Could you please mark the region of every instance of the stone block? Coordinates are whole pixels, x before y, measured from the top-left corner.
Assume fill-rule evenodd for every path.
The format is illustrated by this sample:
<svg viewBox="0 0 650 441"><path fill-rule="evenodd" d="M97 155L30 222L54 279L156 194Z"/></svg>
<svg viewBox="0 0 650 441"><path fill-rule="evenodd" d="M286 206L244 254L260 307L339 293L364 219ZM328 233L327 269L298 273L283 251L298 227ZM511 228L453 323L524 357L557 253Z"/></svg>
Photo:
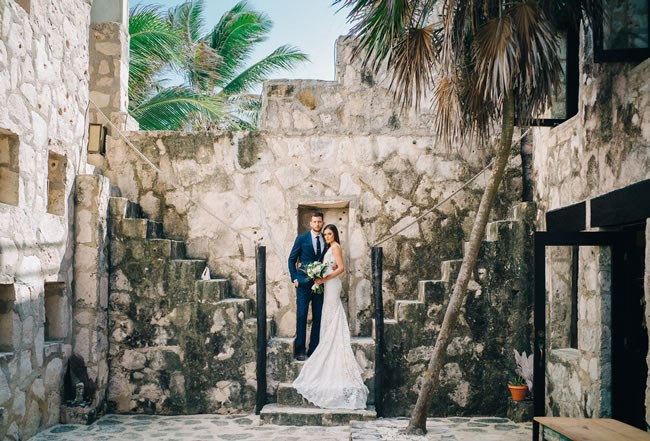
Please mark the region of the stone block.
<svg viewBox="0 0 650 441"><path fill-rule="evenodd" d="M229 297L230 293L230 284L228 280L224 279L211 279L209 280L198 280L195 282L196 286L196 294L197 300L201 303L216 303Z"/></svg>
<svg viewBox="0 0 650 441"><path fill-rule="evenodd" d="M366 421L376 419L376 412L372 409L365 410L327 409L298 407L284 406L276 404L268 404L260 411L260 423L265 424L287 425L304 426L324 426L347 425L354 420L361 420Z"/></svg>
<svg viewBox="0 0 650 441"><path fill-rule="evenodd" d="M440 280L422 280L418 282L418 300L426 305L437 304L443 304L447 295L447 293L450 288L450 283Z"/></svg>

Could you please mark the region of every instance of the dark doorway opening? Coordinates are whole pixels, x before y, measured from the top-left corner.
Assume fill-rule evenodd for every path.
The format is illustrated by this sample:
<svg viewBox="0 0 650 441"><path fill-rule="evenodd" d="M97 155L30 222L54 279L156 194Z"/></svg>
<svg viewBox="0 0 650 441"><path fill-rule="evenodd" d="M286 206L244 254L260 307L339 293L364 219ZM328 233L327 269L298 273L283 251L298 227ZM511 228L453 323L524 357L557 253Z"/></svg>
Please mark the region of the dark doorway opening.
<svg viewBox="0 0 650 441"><path fill-rule="evenodd" d="M648 351L648 335L645 322L645 301L643 284L645 253L645 223L641 223L620 229L623 233L623 261L619 283L620 289L612 298L612 417L646 431L645 412L645 395L648 370L646 359Z"/></svg>

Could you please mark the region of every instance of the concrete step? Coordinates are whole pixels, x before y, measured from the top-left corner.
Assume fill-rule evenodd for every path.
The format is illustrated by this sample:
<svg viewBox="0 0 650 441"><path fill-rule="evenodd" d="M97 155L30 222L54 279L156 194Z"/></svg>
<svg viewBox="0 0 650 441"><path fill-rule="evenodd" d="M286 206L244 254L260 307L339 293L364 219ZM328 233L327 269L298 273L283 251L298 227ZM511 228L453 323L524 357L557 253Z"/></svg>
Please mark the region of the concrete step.
<svg viewBox="0 0 650 441"><path fill-rule="evenodd" d="M462 263L462 259L454 259L442 261L441 266L441 280L447 282L451 283L455 283L456 279Z"/></svg>
<svg viewBox="0 0 650 441"><path fill-rule="evenodd" d="M270 318L266 320L266 336L267 342L271 339L274 332L274 326L273 319ZM256 316L251 318L248 318L244 321L246 322L245 327L254 329L256 334L257 330L257 320Z"/></svg>
<svg viewBox="0 0 650 441"><path fill-rule="evenodd" d="M251 299L239 298L227 298L216 303L217 307L223 308L227 312L229 311L236 316L239 316L239 320L244 320L251 317L253 311L254 303Z"/></svg>
<svg viewBox="0 0 650 441"><path fill-rule="evenodd" d="M118 221L119 230L115 232L121 233L122 237L133 238L148 239L163 238L163 230L162 223L147 219L133 218L125 218Z"/></svg>
<svg viewBox="0 0 650 441"><path fill-rule="evenodd" d="M451 284L442 280L423 280L418 282L418 300L426 305L436 304L440 304L444 303L444 300L447 295L447 290L451 288Z"/></svg>
<svg viewBox="0 0 650 441"><path fill-rule="evenodd" d="M346 425L355 420L367 421L376 419L376 410L372 407L362 410L332 409L325 409L305 407L287 406L276 404L267 404L262 409L260 413L260 420L262 424L288 425L301 426L327 426Z"/></svg>
<svg viewBox="0 0 650 441"><path fill-rule="evenodd" d="M398 322L406 321L412 323L422 323L426 318L426 305L422 302L415 300L397 300L395 303L395 320Z"/></svg>
<svg viewBox="0 0 650 441"><path fill-rule="evenodd" d="M277 402L276 404L284 406L297 407L303 407L316 408L318 407L308 401L299 394L292 384L293 383L280 383L277 390Z"/></svg>
<svg viewBox="0 0 650 441"><path fill-rule="evenodd" d="M509 220L500 220L498 221L489 222L486 227L485 241L492 242L505 239L506 238L511 238L523 234L524 230L523 224L521 221Z"/></svg>
<svg viewBox="0 0 650 441"><path fill-rule="evenodd" d="M126 198L120 197L109 197L109 212L111 217L120 218L138 218L142 217L142 211L140 206Z"/></svg>
<svg viewBox="0 0 650 441"><path fill-rule="evenodd" d="M151 239L144 241L138 241L132 244L132 249L135 247L141 247L145 258L145 256L150 259L162 258L169 259L183 259L185 256L185 246L184 242L167 239ZM134 257L137 255L133 252Z"/></svg>
<svg viewBox="0 0 650 441"><path fill-rule="evenodd" d="M510 219L525 222L530 222L534 221L536 213L536 205L532 202L521 202L510 207L508 211L508 219Z"/></svg>
<svg viewBox="0 0 650 441"><path fill-rule="evenodd" d="M271 337L267 343L267 391L271 396L275 396L278 387L280 383L291 383L298 375L304 363L295 360L293 354L295 337Z"/></svg>
<svg viewBox="0 0 650 441"><path fill-rule="evenodd" d="M207 280L197 280L195 283L195 290L199 303L214 303L230 297L230 282L226 279L209 279Z"/></svg>

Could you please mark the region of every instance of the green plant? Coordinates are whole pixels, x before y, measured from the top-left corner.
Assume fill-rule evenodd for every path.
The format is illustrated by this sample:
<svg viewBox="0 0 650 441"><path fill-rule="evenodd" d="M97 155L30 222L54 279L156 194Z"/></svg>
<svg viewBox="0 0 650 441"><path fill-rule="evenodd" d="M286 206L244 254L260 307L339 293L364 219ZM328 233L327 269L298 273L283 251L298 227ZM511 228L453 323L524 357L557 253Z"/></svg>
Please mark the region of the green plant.
<svg viewBox="0 0 650 441"><path fill-rule="evenodd" d="M526 381L522 376L518 375L511 377L508 382L509 385L514 386L527 386L527 382Z"/></svg>

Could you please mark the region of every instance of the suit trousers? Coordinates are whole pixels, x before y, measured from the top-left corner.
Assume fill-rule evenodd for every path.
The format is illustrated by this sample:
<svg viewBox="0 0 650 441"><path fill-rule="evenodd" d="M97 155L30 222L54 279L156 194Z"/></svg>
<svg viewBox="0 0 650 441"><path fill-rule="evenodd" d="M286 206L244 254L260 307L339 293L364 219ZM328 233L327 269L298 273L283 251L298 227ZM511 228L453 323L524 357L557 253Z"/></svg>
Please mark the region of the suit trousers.
<svg viewBox="0 0 650 441"><path fill-rule="evenodd" d="M323 302L323 294L316 294L312 292L313 283L310 281L307 283L300 283L297 289L297 311L296 334L295 345L294 349L297 354L305 353L306 347L306 333L307 319L310 302L312 309L312 322L308 354L311 355L316 348L319 342L321 318Z"/></svg>

